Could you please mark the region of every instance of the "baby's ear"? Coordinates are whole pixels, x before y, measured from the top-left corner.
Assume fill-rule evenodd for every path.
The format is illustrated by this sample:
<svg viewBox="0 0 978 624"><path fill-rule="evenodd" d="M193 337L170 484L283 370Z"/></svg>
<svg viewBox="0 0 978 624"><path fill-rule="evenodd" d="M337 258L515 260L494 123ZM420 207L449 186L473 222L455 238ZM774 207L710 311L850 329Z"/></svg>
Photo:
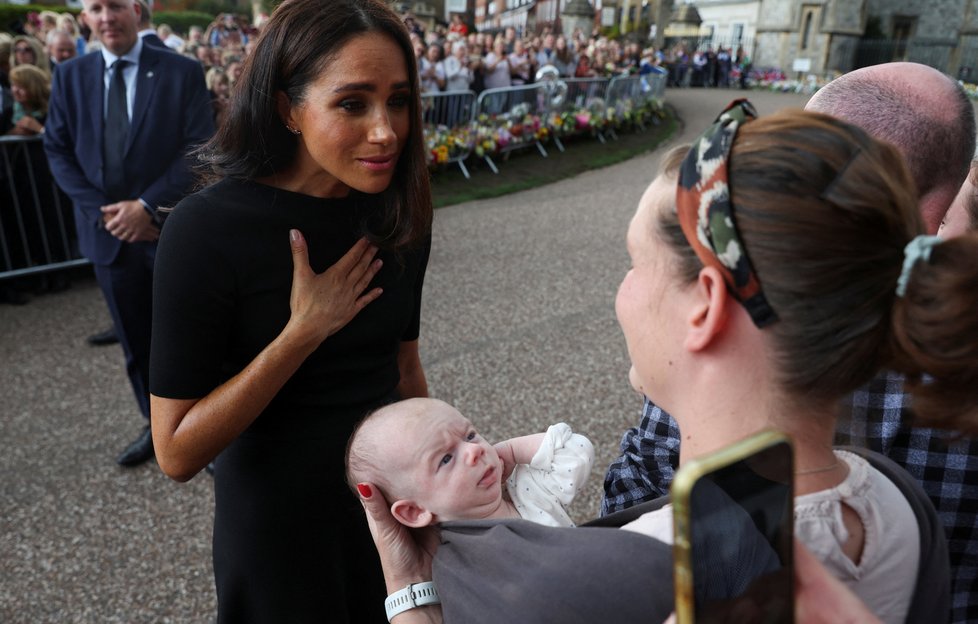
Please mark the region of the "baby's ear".
<svg viewBox="0 0 978 624"><path fill-rule="evenodd" d="M413 528L419 528L427 526L433 523L434 519L433 514L413 501L407 500L399 500L391 505L391 513L401 524Z"/></svg>

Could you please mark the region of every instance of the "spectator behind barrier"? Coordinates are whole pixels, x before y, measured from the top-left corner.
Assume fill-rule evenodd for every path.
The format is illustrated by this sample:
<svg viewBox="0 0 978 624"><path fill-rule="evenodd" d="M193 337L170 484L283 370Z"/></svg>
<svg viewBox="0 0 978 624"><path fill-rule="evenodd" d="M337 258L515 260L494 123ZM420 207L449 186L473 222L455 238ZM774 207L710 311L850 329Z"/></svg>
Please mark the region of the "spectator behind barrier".
<svg viewBox="0 0 978 624"><path fill-rule="evenodd" d="M40 41L33 37L24 35L18 35L13 40L13 45L10 56L10 67L12 68L22 64L30 64L50 73L50 66L48 58L43 46Z"/></svg>
<svg viewBox="0 0 978 624"><path fill-rule="evenodd" d="M78 51L76 41L70 33L60 30L52 30L47 35L47 51L50 57L52 72L55 65L71 59L78 55Z"/></svg>
<svg viewBox="0 0 978 624"><path fill-rule="evenodd" d="M76 56L81 56L87 52L87 40L82 34L81 29L74 16L70 13L65 12L58 15L57 29L61 31L69 33L76 47Z"/></svg>
<svg viewBox="0 0 978 624"><path fill-rule="evenodd" d="M10 71L11 91L14 100L11 120L12 128L6 133L10 135L33 136L43 132L48 110L48 106L51 90L49 74L32 65L19 65Z"/></svg>
<svg viewBox="0 0 978 624"><path fill-rule="evenodd" d="M474 73L470 63L468 49L464 42L458 41L452 47L452 54L443 63L446 80L446 91L461 91L468 90L474 78Z"/></svg>
<svg viewBox="0 0 978 624"><path fill-rule="evenodd" d="M220 126L226 113L229 101L230 87L229 77L225 71L219 67L212 67L207 72L205 78L206 85L210 96L213 109L214 118L216 127Z"/></svg>

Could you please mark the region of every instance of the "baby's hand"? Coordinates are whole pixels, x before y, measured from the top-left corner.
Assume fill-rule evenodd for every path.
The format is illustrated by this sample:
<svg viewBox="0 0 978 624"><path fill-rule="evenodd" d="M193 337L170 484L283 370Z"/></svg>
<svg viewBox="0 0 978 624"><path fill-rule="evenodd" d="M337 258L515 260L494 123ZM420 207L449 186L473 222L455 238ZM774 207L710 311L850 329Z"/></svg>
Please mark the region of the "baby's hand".
<svg viewBox="0 0 978 624"><path fill-rule="evenodd" d="M502 480L504 481L509 478L515 468L516 464L513 454L512 446L510 445L510 441L505 441L494 444L494 447L502 463Z"/></svg>
<svg viewBox="0 0 978 624"><path fill-rule="evenodd" d="M544 440L545 434L539 433L510 439L493 445L503 463L503 479L508 478L518 464L529 464L535 454Z"/></svg>

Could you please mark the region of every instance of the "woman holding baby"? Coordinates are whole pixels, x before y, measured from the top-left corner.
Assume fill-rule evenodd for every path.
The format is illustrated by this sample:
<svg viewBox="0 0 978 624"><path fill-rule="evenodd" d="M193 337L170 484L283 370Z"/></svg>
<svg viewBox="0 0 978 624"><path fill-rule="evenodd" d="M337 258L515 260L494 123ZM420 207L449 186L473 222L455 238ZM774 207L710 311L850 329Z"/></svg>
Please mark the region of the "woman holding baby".
<svg viewBox="0 0 978 624"><path fill-rule="evenodd" d="M969 409L978 400L973 366L964 355L978 352L972 311L978 304L977 237L967 236L945 241L925 236L913 186L898 151L850 125L818 113L791 111L759 119L748 102L739 100L726 109L693 147L666 155L660 173L645 192L628 230L627 245L632 264L619 289L615 307L630 354L632 386L675 415L683 435L681 463L716 450L769 426L790 434L795 444L795 529L798 540L824 562L858 568L858 582L848 588L882 621L904 621L919 587L918 570L937 553L921 552L917 519L902 492L864 458L832 448L837 401L884 367L906 373L913 386L918 414L963 431L974 430ZM381 494L365 482L359 487L392 594L409 584L430 581L439 539L432 533L411 533L394 521ZM525 592L507 594L501 611L519 615L540 593L552 601L570 600L584 592L607 605L609 621L616 621L614 608L640 593L669 592L666 579L644 577L642 588L606 587L604 595L570 576L555 593L542 592L530 581ZM670 550L655 547L650 543L608 554L627 569L643 558L671 560ZM643 536L660 535L669 508L644 515L623 528ZM402 611L393 622L441 621L442 604ZM804 550L799 557L807 581L825 575ZM486 621L486 611L451 605L470 622ZM520 531L519 520L502 520L502 526ZM818 605L823 611L843 604L832 599ZM446 615L452 597L441 593ZM669 613L649 612L650 622ZM798 604L811 607L803 590ZM817 585L799 580L800 591ZM487 569L497 561L480 560ZM622 600L607 600L611 591Z"/></svg>

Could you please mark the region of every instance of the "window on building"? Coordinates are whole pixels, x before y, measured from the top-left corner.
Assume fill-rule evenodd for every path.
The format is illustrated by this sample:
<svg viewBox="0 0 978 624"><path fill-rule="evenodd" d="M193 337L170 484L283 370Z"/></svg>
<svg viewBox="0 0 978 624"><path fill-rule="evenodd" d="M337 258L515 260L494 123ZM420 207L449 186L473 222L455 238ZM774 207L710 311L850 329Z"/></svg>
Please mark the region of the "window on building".
<svg viewBox="0 0 978 624"><path fill-rule="evenodd" d="M913 16L899 15L894 15L893 20L893 38L896 43L894 54L894 60L905 60L909 40L912 39L915 33L917 22L917 17Z"/></svg>
<svg viewBox="0 0 978 624"><path fill-rule="evenodd" d="M740 44L742 41L745 27L744 23L735 22L731 26L731 42L734 44Z"/></svg>
<svg viewBox="0 0 978 624"><path fill-rule="evenodd" d="M807 5L802 7L801 17L800 46L800 50L807 50L815 45L815 37L819 22L821 7L817 6Z"/></svg>
<svg viewBox="0 0 978 624"><path fill-rule="evenodd" d="M700 37L701 43L709 45L712 47L714 43L714 38L717 28L716 24L702 24L700 28Z"/></svg>
<svg viewBox="0 0 978 624"><path fill-rule="evenodd" d="M893 39L898 40L906 40L914 37L918 17L912 16L897 15L893 17Z"/></svg>

